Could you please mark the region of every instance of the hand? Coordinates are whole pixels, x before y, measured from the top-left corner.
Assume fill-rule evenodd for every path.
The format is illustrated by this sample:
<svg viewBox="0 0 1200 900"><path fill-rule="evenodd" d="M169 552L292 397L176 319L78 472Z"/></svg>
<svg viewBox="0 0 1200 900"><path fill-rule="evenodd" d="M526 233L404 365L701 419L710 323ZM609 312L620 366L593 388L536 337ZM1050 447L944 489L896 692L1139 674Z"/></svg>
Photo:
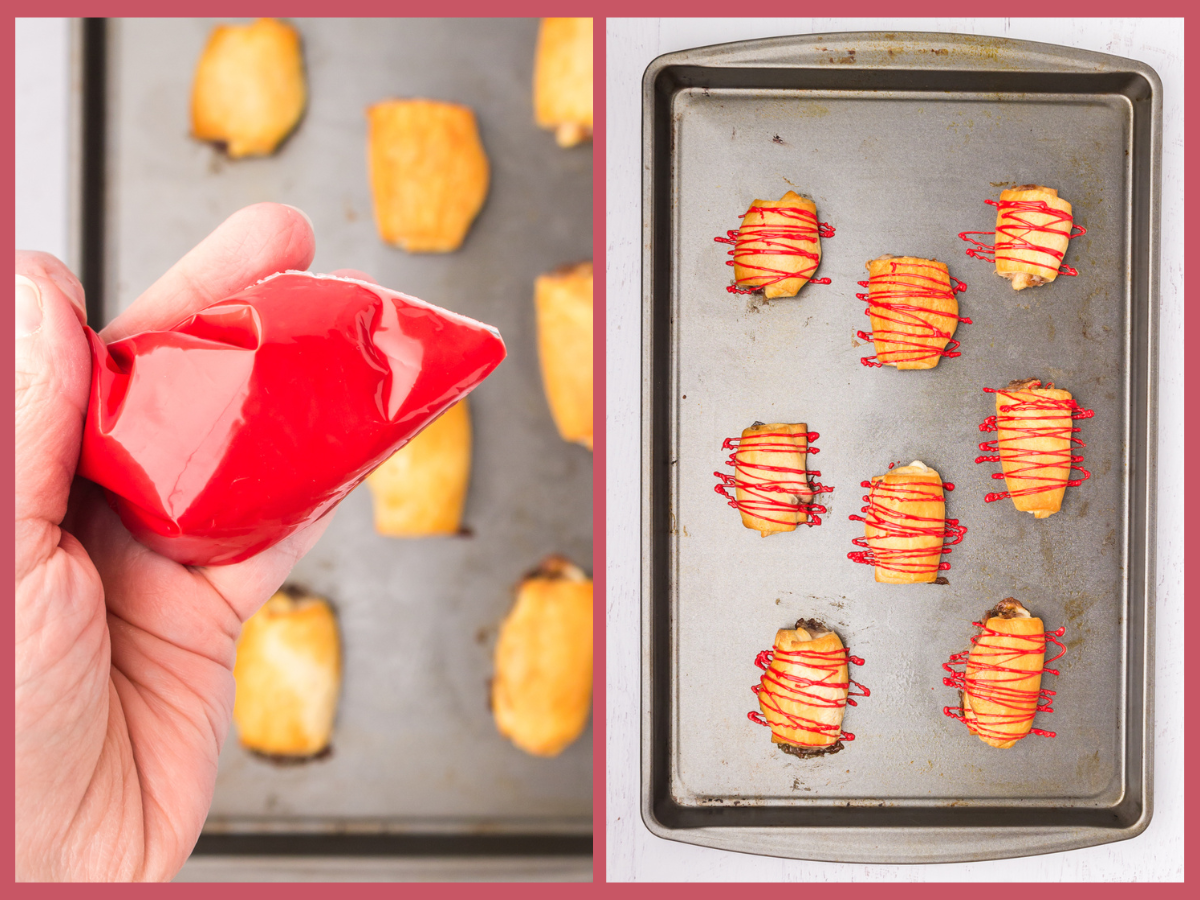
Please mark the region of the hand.
<svg viewBox="0 0 1200 900"><path fill-rule="evenodd" d="M240 627L275 590L328 524L329 515L250 560L224 567L191 568L173 562L136 543L94 484L74 477L90 386L90 353L82 326L86 319L82 286L60 261L47 254L18 252L16 288L16 874L20 880L164 880L175 876L195 844L213 796L219 752L229 727L234 696L232 669ZM106 341L169 326L276 271L309 267L315 240L308 220L294 208L263 202L232 215L100 333Z"/></svg>

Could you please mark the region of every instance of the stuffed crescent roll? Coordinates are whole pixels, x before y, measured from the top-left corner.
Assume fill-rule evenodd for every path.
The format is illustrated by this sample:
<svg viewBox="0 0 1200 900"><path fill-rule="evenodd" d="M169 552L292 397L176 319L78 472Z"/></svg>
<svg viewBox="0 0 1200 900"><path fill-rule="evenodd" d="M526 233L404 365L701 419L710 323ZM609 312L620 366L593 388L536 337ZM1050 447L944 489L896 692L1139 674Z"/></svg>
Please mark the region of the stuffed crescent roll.
<svg viewBox="0 0 1200 900"><path fill-rule="evenodd" d="M593 266L589 260L538 276L535 285L535 298L539 356L545 391L552 416L563 439L593 449Z"/></svg>
<svg viewBox="0 0 1200 900"><path fill-rule="evenodd" d="M997 274L1010 280L1014 291L1055 281L1068 245L1073 225L1071 204L1058 196L1056 189L1034 184L1027 184L1003 191L999 200L995 233L995 262Z"/></svg>
<svg viewBox="0 0 1200 900"><path fill-rule="evenodd" d="M744 526L758 531L764 537L777 533L794 531L797 525L808 522L807 505L814 495L809 483L806 468L808 437L807 424L758 424L743 430L733 457L735 470L734 482L735 496Z"/></svg>
<svg viewBox="0 0 1200 900"><path fill-rule="evenodd" d="M841 727L849 693L848 653L838 635L814 620L800 620L794 629L779 629L757 690L761 715L771 730L773 742L786 752L802 757L837 752L843 748ZM760 654L760 664L766 660Z"/></svg>
<svg viewBox="0 0 1200 900"><path fill-rule="evenodd" d="M743 217L732 251L735 279L738 288L753 290L761 289L767 299L794 296L813 277L821 258L820 234L814 202L789 190L779 201L755 200Z"/></svg>
<svg viewBox="0 0 1200 900"><path fill-rule="evenodd" d="M292 27L275 19L263 18L247 25L219 25L212 31L196 69L191 96L191 123L193 136L200 140L223 143L230 158L271 155L296 126L306 106L306 85L300 36Z"/></svg>
<svg viewBox="0 0 1200 900"><path fill-rule="evenodd" d="M467 403L466 398L451 407L407 444L391 456L366 478L373 500L376 530L381 534L398 537L413 537L456 534L460 532L471 467L471 426Z"/></svg>
<svg viewBox="0 0 1200 900"><path fill-rule="evenodd" d="M943 485L938 472L917 461L871 479L864 515L850 517L864 522L865 541L856 543L867 548L866 554L851 554L852 559L873 564L876 582L894 584L927 583L937 580L947 529Z"/></svg>
<svg viewBox="0 0 1200 900"><path fill-rule="evenodd" d="M337 704L341 675L341 660L337 622L327 601L286 587L271 597L245 624L237 645L234 673L236 688L233 715L241 743L249 749L270 756L301 758L316 755L329 745Z"/></svg>
<svg viewBox="0 0 1200 900"><path fill-rule="evenodd" d="M579 736L587 724L592 704L593 652L593 582L583 571L561 557L550 557L519 586L516 604L501 626L495 653L495 672L491 687L491 705L498 730L521 749L535 756L556 756Z"/></svg>
<svg viewBox="0 0 1200 900"><path fill-rule="evenodd" d="M885 255L865 264L869 274L867 302L877 363L902 369L929 369L936 366L950 344L959 322L957 301L946 264L936 260Z"/></svg>
<svg viewBox="0 0 1200 900"><path fill-rule="evenodd" d="M1011 747L1031 732L1034 716L1039 710L1050 711L1050 702L1053 692L1043 691L1040 684L1043 671L1056 672L1044 668L1047 637L1042 619L1033 616L1015 598L1006 598L987 614L980 634L972 639L972 647L969 653L957 654L944 666L953 676L944 680L947 685L960 688L961 709L947 708L946 713L962 720L970 731L991 746L1003 749ZM964 663L966 668L961 672L951 667L955 663ZM1037 731L1047 737L1053 733ZM1054 634L1062 635L1062 628Z"/></svg>
<svg viewBox="0 0 1200 900"><path fill-rule="evenodd" d="M1050 386L1042 388L1040 379L1011 381L1007 389L996 390L996 447L1008 492L1018 510L1032 513L1038 519L1045 518L1059 511L1070 478L1074 404L1070 392Z"/></svg>
<svg viewBox="0 0 1200 900"><path fill-rule="evenodd" d="M541 22L537 44L534 74L534 105L537 124L541 127L555 130L557 143L564 148L574 146L591 137L593 125L593 18L544 18Z"/></svg>

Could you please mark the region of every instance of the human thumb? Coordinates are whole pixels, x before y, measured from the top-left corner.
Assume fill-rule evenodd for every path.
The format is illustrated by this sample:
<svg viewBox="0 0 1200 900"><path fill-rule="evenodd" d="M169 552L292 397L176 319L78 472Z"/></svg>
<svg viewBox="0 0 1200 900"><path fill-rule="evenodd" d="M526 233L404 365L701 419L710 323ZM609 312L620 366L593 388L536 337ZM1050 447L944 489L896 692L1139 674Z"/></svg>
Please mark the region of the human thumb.
<svg viewBox="0 0 1200 900"><path fill-rule="evenodd" d="M78 458L91 378L91 355L82 322L82 288L61 262L45 254L17 253L15 293L15 439L16 573L18 580L52 553L59 543L58 527L66 513L67 501Z"/></svg>

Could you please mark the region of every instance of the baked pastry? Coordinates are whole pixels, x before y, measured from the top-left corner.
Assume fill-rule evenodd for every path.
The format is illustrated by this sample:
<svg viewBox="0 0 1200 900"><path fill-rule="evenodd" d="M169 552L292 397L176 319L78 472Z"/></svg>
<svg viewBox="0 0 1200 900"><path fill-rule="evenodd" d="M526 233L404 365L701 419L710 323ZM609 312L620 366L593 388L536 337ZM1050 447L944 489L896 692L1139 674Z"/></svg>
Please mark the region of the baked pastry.
<svg viewBox="0 0 1200 900"><path fill-rule="evenodd" d="M751 721L770 727L773 741L783 751L802 758L834 753L843 749L843 741L853 741L854 735L843 732L841 727L846 705L856 705L850 694L849 661L862 665L862 660L851 657L837 634L814 619L797 621L795 628L777 630L773 649L759 654L755 664L764 671L754 690L758 697L760 710L749 714ZM859 685L861 692L857 696L869 696L869 690Z"/></svg>
<svg viewBox="0 0 1200 900"><path fill-rule="evenodd" d="M996 416L986 420L981 429L997 431L997 439L979 445L995 455L978 457L976 462L999 461L1003 472L992 477L1004 477L1008 491L986 495L987 503L1010 496L1018 510L1031 513L1040 520L1060 511L1066 486L1079 486L1091 474L1077 464L1083 457L1072 455L1073 445L1086 446L1072 435L1080 430L1073 427L1073 417L1090 417L1091 411L1081 411L1068 391L1054 388L1053 382L1044 387L1039 379L1014 380L1004 389L984 389L996 395ZM1083 473L1079 479L1070 478L1073 469Z"/></svg>
<svg viewBox="0 0 1200 900"><path fill-rule="evenodd" d="M536 756L555 756L574 741L585 728L592 706L593 646L593 584L583 571L561 557L551 556L518 586L516 604L501 626L495 653L495 673L491 685L491 705L498 730L519 748Z"/></svg>
<svg viewBox="0 0 1200 900"><path fill-rule="evenodd" d="M273 595L262 608L245 623L238 643L234 672L236 691L233 716L242 745L261 754L284 757L308 757L319 753L329 746L341 679L341 664L338 630L332 609L324 599L286 588Z"/></svg>
<svg viewBox="0 0 1200 900"><path fill-rule="evenodd" d="M412 537L459 534L471 467L471 428L467 401L464 399L448 409L407 444L393 454L365 479L373 497L376 530L381 534L397 537Z"/></svg>
<svg viewBox="0 0 1200 900"><path fill-rule="evenodd" d="M935 367L942 357L956 357L959 344L952 339L959 322L969 323L970 319L959 317L956 295L966 286L949 276L947 264L934 260L886 254L865 264L870 278L860 283L868 288L868 293L855 295L869 303L866 310L871 322L871 333L858 332L860 338L874 342L875 356L862 358L863 365L875 367L886 365L901 369L929 369Z"/></svg>
<svg viewBox="0 0 1200 900"><path fill-rule="evenodd" d="M997 274L1010 280L1014 291L1053 282L1057 277L1070 239L1073 226L1072 205L1060 197L1056 189L1034 184L1029 184L1002 191L997 207L994 253Z"/></svg>
<svg viewBox="0 0 1200 900"><path fill-rule="evenodd" d="M914 461L909 465L899 467L862 484L870 489L863 512L865 516L850 515L849 519L864 522L865 537L853 540L854 544L867 549L848 554L852 561L874 565L876 582L892 584L928 583L937 580L939 570L948 569L950 564L941 562L942 552L950 552L949 545L960 542L967 529L956 521L946 519L943 486L938 472L919 461Z"/></svg>
<svg viewBox="0 0 1200 900"><path fill-rule="evenodd" d="M951 676L943 679L944 684L960 690L960 707L944 707L945 714L964 722L969 731L991 746L1002 749L1009 748L1030 733L1051 737L1055 734L1031 728L1036 712L1050 712L1054 692L1040 688L1042 673L1058 675L1057 671L1046 668L1045 648L1048 638L1060 647L1061 652L1048 662L1052 662L1065 654L1065 647L1054 638L1065 633L1062 628L1053 634L1047 634L1041 619L1034 616L1012 597L1004 599L985 615L980 634L971 638L972 647L969 652L956 654L943 667ZM965 664L961 672L953 666Z"/></svg>
<svg viewBox="0 0 1200 900"><path fill-rule="evenodd" d="M832 490L819 484L810 483L806 463L808 452L818 452L808 444L819 436L816 432L808 432L806 424L765 423L758 422L742 431L740 438L726 439L722 448L734 450L726 464L733 467L735 474L713 473L721 480L715 489L738 509L745 527L759 531L763 537L778 533L794 531L799 524L820 524L819 514L825 513L825 507L811 503L815 493ZM734 496L730 497L728 487L734 487Z"/></svg>
<svg viewBox="0 0 1200 900"><path fill-rule="evenodd" d="M582 444L591 450L593 446L593 268L590 260L539 276L534 286L540 363L546 395L558 431L565 440Z"/></svg>
<svg viewBox="0 0 1200 900"><path fill-rule="evenodd" d="M535 119L539 127L555 130L557 143L564 148L574 146L591 137L593 125L593 18L543 18L540 25L535 61L534 82Z"/></svg>
<svg viewBox="0 0 1200 900"><path fill-rule="evenodd" d="M822 227L827 238L833 230L818 224L815 203L789 190L779 201L754 200L742 219L741 228L716 241L734 245L728 254L733 257L727 264L734 266L735 285L728 288L733 293L753 293L761 290L766 299L795 296L812 277L820 263ZM828 279L821 279L816 283L828 283Z"/></svg>
<svg viewBox="0 0 1200 900"><path fill-rule="evenodd" d="M293 28L275 19L262 18L249 25L219 25L212 32L198 63L194 78L191 101L192 134L200 140L222 142L230 158L270 155L294 129L302 116L306 103L306 85L300 38Z"/></svg>
<svg viewBox="0 0 1200 900"><path fill-rule="evenodd" d="M489 165L471 108L460 105L421 99L384 101L368 108L368 159L376 224L382 240L410 252L446 252L458 249L484 202L489 187Z"/></svg>

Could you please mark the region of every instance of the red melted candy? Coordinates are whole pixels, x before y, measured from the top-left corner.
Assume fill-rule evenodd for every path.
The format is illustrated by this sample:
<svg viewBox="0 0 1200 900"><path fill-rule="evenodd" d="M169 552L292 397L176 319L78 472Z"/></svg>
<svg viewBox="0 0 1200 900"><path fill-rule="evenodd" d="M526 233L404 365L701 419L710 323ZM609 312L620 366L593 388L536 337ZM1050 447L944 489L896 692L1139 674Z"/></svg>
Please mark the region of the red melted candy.
<svg viewBox="0 0 1200 900"><path fill-rule="evenodd" d="M1052 704L1056 692L1043 688L1037 691L1013 687L1012 684L1030 677L1034 673L1015 667L1014 662L1024 656L1044 653L1046 642L1050 641L1060 648L1058 654L1046 661L1041 673L1059 676L1059 671L1047 666L1065 655L1066 648L1057 638L1065 635L1065 627L1041 634L1015 635L994 631L981 622L973 622L982 631L970 639L973 647L985 636L998 636L1019 640L1020 646L1013 648L989 647L985 644L973 659L968 650L952 655L943 667L950 675L942 680L944 685L963 691L969 698L992 702L1010 712L980 714L975 704L971 704L975 715L974 730L982 737L1005 741L1013 739L1013 735L1001 727L1033 722L1036 712L1053 713ZM963 709L946 706L943 711L946 716L965 722ZM1005 673L995 680L983 680L978 677L981 672ZM1026 733L1053 738L1056 733L1032 728ZM963 665L962 671L953 667Z"/></svg>
<svg viewBox="0 0 1200 900"><path fill-rule="evenodd" d="M135 335L106 346L91 330L92 382L78 473L103 487L126 527L146 546L178 562L192 565L229 564L248 558L319 518L354 488L373 469L487 377L505 357L504 341L490 327L377 285L286 272L256 284L166 330Z"/></svg>
<svg viewBox="0 0 1200 900"><path fill-rule="evenodd" d="M984 388L984 392L997 394L1014 402L1000 407L999 416L990 416L979 425L980 432L993 432L1002 426L1015 432L1014 437L1003 440L998 439L979 443L979 449L987 454L976 457L975 462L1007 462L1015 466L1008 474L1037 483L1013 492L1006 491L986 494L985 501L989 503L1015 496L1024 496L1056 490L1064 486L1077 487L1090 477L1090 472L1078 464L1084 460L1082 456L1072 454L1070 445L1059 451L1042 451L1023 449L1013 445L1015 441L1041 437L1069 439L1070 444L1086 448L1086 443L1072 436L1082 430L1074 427L1057 427L1041 423L1042 419L1021 414L1036 411L1054 411L1069 412L1072 419L1092 418L1095 411L1081 409L1074 399L1060 400L1049 398L1020 398L1016 393L1001 389ZM1082 473L1081 477L1069 479L1052 470L1064 467ZM991 475L993 479L1004 479L1006 474L1002 471ZM1032 387L1041 387L1040 380Z"/></svg>
<svg viewBox="0 0 1200 900"><path fill-rule="evenodd" d="M857 705L853 697L870 697L869 689L855 681L835 681L842 666L848 663L861 666L865 661L850 655L847 648L827 651L808 650L784 651L777 649L761 651L755 659L755 665L764 671L760 683L751 687L763 706L785 719L781 727L811 731L832 739L817 743L801 743L772 728L774 736L796 746L822 747L829 746L837 740L853 741L855 736L831 724L784 711L781 704L786 701L824 709L837 709ZM782 662L810 667L823 673L819 679L814 680L769 668L772 660L777 658ZM814 687L848 691L846 697L833 699L810 689ZM760 711L751 711L747 717L756 724L772 727ZM852 684L860 689L860 693L848 692Z"/></svg>
<svg viewBox="0 0 1200 900"><path fill-rule="evenodd" d="M859 339L885 341L900 345L899 349L888 349L879 356L861 357L862 365L869 367L880 367L889 363L917 362L939 357L951 358L960 356L958 341L951 338L951 333L936 326L934 316L949 318L963 324L972 324L971 319L935 309L927 302L936 299L951 299L968 288L966 284L950 275L951 286L948 290L940 277L941 269L933 266L918 266L938 274L930 275L907 273L897 276L895 263L891 272L874 275L858 284L869 291L854 295L869 304L863 312L893 326L871 332L857 331ZM919 328L916 334L900 330L899 326ZM908 269L918 264L905 263Z"/></svg>
<svg viewBox="0 0 1200 900"><path fill-rule="evenodd" d="M740 294L756 293L766 287L788 279L807 278L811 284L831 284L830 278L815 279L811 277L819 264L820 254L796 245L800 242L816 243L818 237L832 238L837 230L828 223L818 223L814 212L798 207L763 207L753 206L742 216L743 220L753 212L765 217L766 212L786 217L790 223L761 223L757 225L743 225L740 229L728 231L725 237L713 238L718 242L733 245L728 254L734 258L725 263L730 266L736 265L758 273L741 282L727 287L728 292ZM767 255L795 256L806 260L797 271L776 269L753 262L754 258ZM749 243L760 243L765 246L749 247Z"/></svg>
<svg viewBox="0 0 1200 900"><path fill-rule="evenodd" d="M861 510L866 516L850 515L849 520L868 523L880 531L874 539L935 537L944 541L939 554L950 554L952 545L960 543L968 530L955 519L933 519L913 515L883 504L884 500L900 502L937 500L943 498L942 489L953 490L953 484L914 483L888 484L881 479L873 485L869 480L860 483L871 492L862 498L867 504ZM949 561L930 562L924 558L932 555L931 550L874 547L865 536L853 539L852 544L865 549L848 553L848 558L856 563L870 565L898 573L924 575L951 569Z"/></svg>
<svg viewBox="0 0 1200 900"><path fill-rule="evenodd" d="M1035 243L1039 234L1066 235L1069 240L1086 234L1086 228L1073 224L1072 213L1052 208L1045 201L1015 200L996 201L988 199L985 203L994 206L1002 213L1011 212L999 232L961 232L959 238L974 245L965 252L968 256L990 262L1014 260L1053 273L1071 276L1078 276L1078 271L1067 265L1052 266L1011 255L1015 251L1036 251L1053 257L1059 265L1064 254L1055 248ZM1027 217L1031 212L1053 217L1046 224L1035 224ZM974 239L972 235L995 236L994 244L987 244Z"/></svg>
<svg viewBox="0 0 1200 900"><path fill-rule="evenodd" d="M763 433L744 438L726 438L721 449L734 451L725 463L734 468L734 474L713 472L720 481L714 490L726 499L731 507L769 522L786 525L794 524L791 520L775 517L800 511L807 514L809 527L821 525L820 515L828 512L825 506L805 501L802 497L831 492L834 488L809 481L808 476L821 477L819 471L749 462L741 455L751 452L789 454L798 451L794 441L800 434ZM805 434L808 454L818 454L820 449L811 445L819 436L818 431ZM730 488L742 490L745 497L740 502ZM748 481L747 476L753 477L755 481Z"/></svg>

